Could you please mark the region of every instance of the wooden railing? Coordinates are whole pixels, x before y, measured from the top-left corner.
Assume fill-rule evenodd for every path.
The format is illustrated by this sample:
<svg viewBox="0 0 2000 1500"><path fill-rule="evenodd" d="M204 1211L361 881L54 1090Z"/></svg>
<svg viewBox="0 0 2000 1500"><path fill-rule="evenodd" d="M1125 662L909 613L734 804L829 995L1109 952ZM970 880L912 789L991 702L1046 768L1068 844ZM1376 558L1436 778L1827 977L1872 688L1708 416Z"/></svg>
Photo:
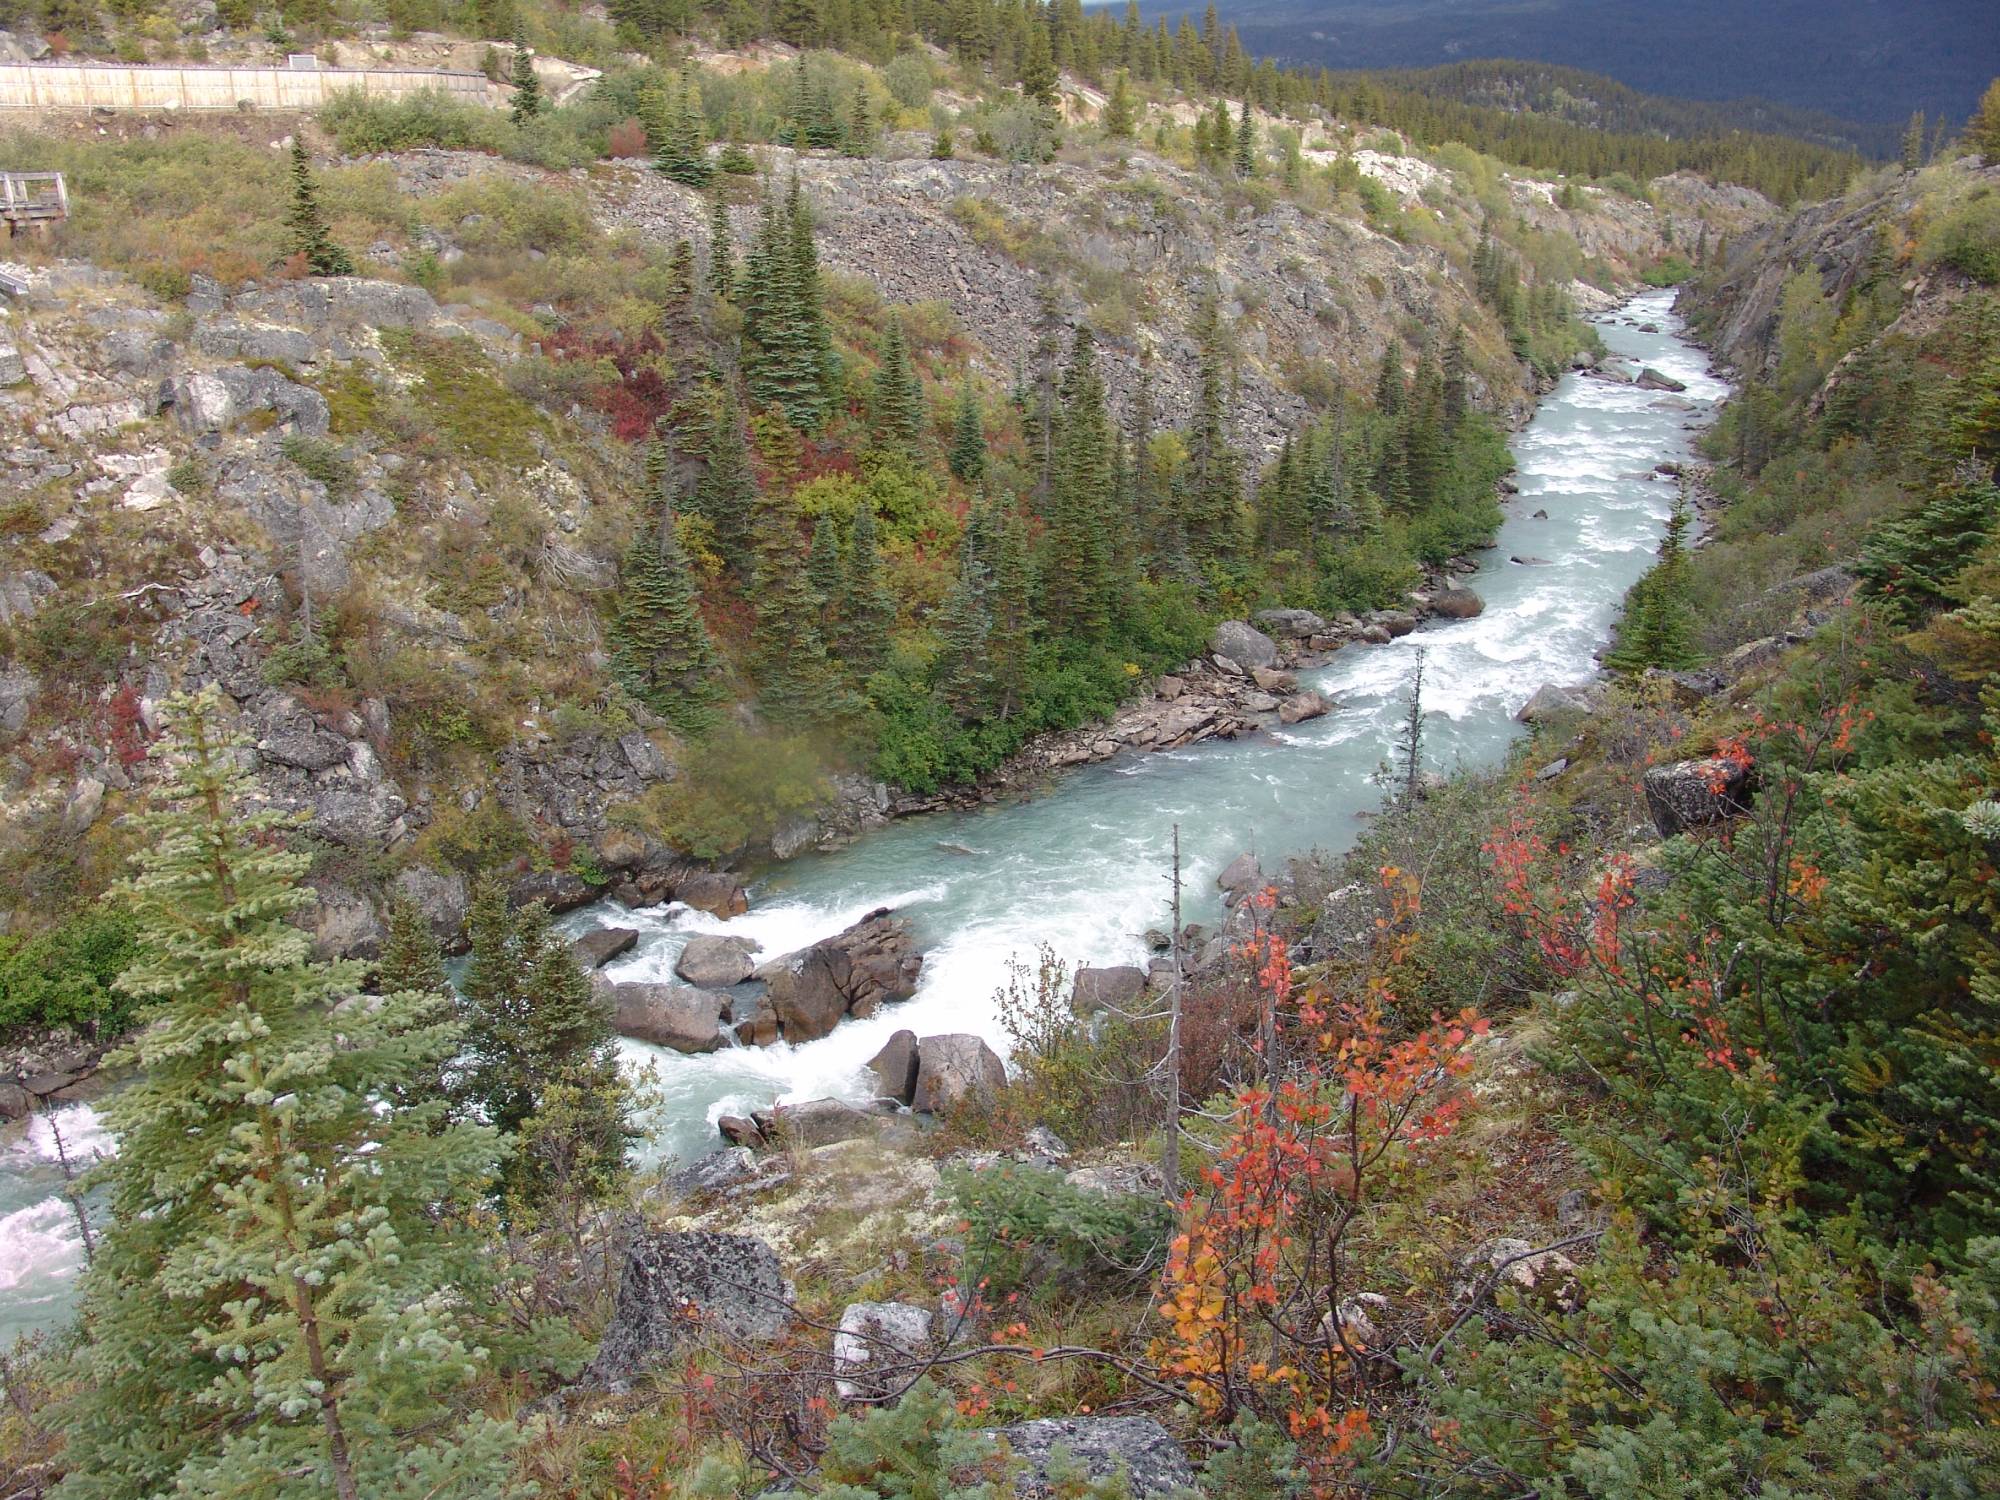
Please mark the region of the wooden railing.
<svg viewBox="0 0 2000 1500"><path fill-rule="evenodd" d="M68 217L67 187L60 172L0 172L0 220L11 226L59 221Z"/></svg>

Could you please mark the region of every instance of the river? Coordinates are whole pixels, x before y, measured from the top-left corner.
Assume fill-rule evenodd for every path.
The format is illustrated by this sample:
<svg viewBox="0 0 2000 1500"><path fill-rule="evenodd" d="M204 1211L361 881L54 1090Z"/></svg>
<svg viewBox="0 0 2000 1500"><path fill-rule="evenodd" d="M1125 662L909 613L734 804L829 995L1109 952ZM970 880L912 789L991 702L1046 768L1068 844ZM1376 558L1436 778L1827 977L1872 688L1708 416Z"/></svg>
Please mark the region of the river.
<svg viewBox="0 0 2000 1500"><path fill-rule="evenodd" d="M1371 778L1394 745L1415 650L1425 650L1426 763L1440 769L1496 763L1522 731L1512 716L1539 684L1587 677L1625 591L1648 566L1675 489L1652 468L1688 457L1693 433L1727 391L1670 311L1671 292L1652 292L1599 321L1612 354L1686 382L1679 399L1575 374L1565 377L1512 442L1520 491L1478 573L1464 580L1487 604L1473 620L1432 622L1388 646L1351 646L1300 680L1336 702L1328 717L1263 735L1117 759L1060 776L1043 795L972 811L900 820L839 851L802 857L770 871L753 887L751 911L728 921L674 906L634 912L606 903L570 915L567 930L614 924L640 930L638 947L605 971L614 980L670 978L680 947L697 931L748 935L771 957L833 934L881 905L909 916L926 960L914 997L807 1045L728 1049L696 1058L627 1041L628 1056L653 1068L659 1103L649 1122L651 1154L689 1156L719 1146L714 1119L782 1099L868 1095L863 1066L894 1030L977 1032L1003 1047L993 1002L1008 960L1048 943L1068 963L1145 963L1145 930L1166 925L1172 828L1180 825L1188 919L1211 919L1219 908L1212 879L1235 854L1253 849L1269 868L1291 853L1344 847L1381 793ZM63 1315L80 1254L75 1229L58 1197L46 1123L0 1148L0 1344ZM87 1105L64 1113L65 1139L105 1144Z"/></svg>

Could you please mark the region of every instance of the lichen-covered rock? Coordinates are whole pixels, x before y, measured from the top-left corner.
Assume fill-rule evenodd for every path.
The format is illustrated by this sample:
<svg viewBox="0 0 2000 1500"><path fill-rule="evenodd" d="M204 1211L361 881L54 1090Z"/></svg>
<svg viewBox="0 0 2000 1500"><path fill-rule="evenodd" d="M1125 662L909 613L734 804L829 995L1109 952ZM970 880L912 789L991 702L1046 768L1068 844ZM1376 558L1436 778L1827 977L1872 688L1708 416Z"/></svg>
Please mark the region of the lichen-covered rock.
<svg viewBox="0 0 2000 1500"><path fill-rule="evenodd" d="M790 1320L788 1291L776 1256L769 1246L752 1237L700 1231L657 1231L638 1234L627 1248L612 1319L588 1375L597 1384L624 1384L658 1357L675 1352L693 1339L710 1335L734 1342L766 1342L779 1336Z"/></svg>
<svg viewBox="0 0 2000 1500"><path fill-rule="evenodd" d="M1588 705L1577 689L1546 682L1538 688L1515 714L1517 722L1533 725L1543 723L1561 714L1583 712Z"/></svg>
<svg viewBox="0 0 2000 1500"><path fill-rule="evenodd" d="M1322 617L1310 610L1289 608L1274 608L1257 611L1253 617L1256 623L1274 636L1300 640L1327 633L1329 625Z"/></svg>
<svg viewBox="0 0 2000 1500"><path fill-rule="evenodd" d="M1231 900L1238 898L1244 893L1263 884L1263 873L1259 862L1254 854L1246 852L1233 859L1218 875L1216 881L1217 887Z"/></svg>
<svg viewBox="0 0 2000 1500"><path fill-rule="evenodd" d="M1184 1454L1169 1432L1159 1422L1146 1417L1047 1418L1010 1425L994 1432L1025 1465L1014 1477L1013 1488L1018 1500L1051 1500L1056 1491L1049 1477L1056 1450L1063 1449L1094 1479L1124 1474L1133 1500L1148 1500L1193 1487L1195 1476Z"/></svg>
<svg viewBox="0 0 2000 1500"><path fill-rule="evenodd" d="M456 871L440 871L429 866L412 865L399 873L391 885L392 897L410 901L423 916L434 939L447 946L457 946L469 907L469 889L465 876Z"/></svg>
<svg viewBox="0 0 2000 1500"><path fill-rule="evenodd" d="M749 978L756 967L751 955L759 945L747 937L700 934L689 939L676 962L676 973L691 984L709 988L727 988Z"/></svg>
<svg viewBox="0 0 2000 1500"><path fill-rule="evenodd" d="M757 1175L756 1159L752 1151L741 1145L733 1145L709 1153L668 1176L665 1185L672 1191L688 1197L717 1192L750 1180Z"/></svg>
<svg viewBox="0 0 2000 1500"><path fill-rule="evenodd" d="M530 871L516 878L509 887L509 903L517 908L537 901L551 913L560 914L586 905L596 897L598 889L570 870Z"/></svg>
<svg viewBox="0 0 2000 1500"><path fill-rule="evenodd" d="M925 1308L903 1303L865 1302L849 1304L844 1310L832 1346L836 1391L845 1400L879 1400L891 1395L909 1380L931 1349L933 1315Z"/></svg>
<svg viewBox="0 0 2000 1500"><path fill-rule="evenodd" d="M1641 781L1647 807L1661 836L1665 838L1739 817L1748 810L1750 795L1750 769L1747 762L1735 758L1717 757L1676 762L1647 770Z"/></svg>
<svg viewBox="0 0 2000 1500"><path fill-rule="evenodd" d="M942 1034L920 1039L918 1075L913 1108L923 1114L955 1109L981 1094L990 1094L1006 1087L1005 1065L981 1037L970 1034Z"/></svg>
<svg viewBox="0 0 2000 1500"><path fill-rule="evenodd" d="M1454 586L1441 591L1432 601L1432 608L1438 616L1449 619L1464 619L1476 617L1482 613L1485 607L1483 599L1472 589L1460 586Z"/></svg>

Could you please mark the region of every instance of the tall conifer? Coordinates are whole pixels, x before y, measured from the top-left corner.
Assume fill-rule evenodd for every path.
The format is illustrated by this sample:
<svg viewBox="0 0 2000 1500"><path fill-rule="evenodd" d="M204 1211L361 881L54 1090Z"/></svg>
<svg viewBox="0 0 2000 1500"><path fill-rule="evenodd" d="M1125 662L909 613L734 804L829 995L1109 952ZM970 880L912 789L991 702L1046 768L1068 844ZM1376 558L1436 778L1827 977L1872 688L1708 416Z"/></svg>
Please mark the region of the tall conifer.
<svg viewBox="0 0 2000 1500"><path fill-rule="evenodd" d="M307 1497L480 1497L508 1493L515 1428L468 1411L463 1398L486 1361L466 1330L464 1284L478 1273L452 1232L495 1171L499 1149L490 1129L444 1121L442 1099L397 1107L397 1098L456 1049L443 998L404 990L360 1000L361 964L314 962L309 937L286 919L314 898L300 883L312 859L283 844L296 819L255 800L239 737L227 731L218 689L167 703L168 735L156 752L168 774L154 811L142 817L138 874L121 889L138 920L140 958L118 983L151 1009L122 1061L135 1065L132 1081L102 1106L121 1149L99 1172L111 1214L83 1283L79 1393L64 1412L66 1494L120 1498L175 1493Z"/></svg>

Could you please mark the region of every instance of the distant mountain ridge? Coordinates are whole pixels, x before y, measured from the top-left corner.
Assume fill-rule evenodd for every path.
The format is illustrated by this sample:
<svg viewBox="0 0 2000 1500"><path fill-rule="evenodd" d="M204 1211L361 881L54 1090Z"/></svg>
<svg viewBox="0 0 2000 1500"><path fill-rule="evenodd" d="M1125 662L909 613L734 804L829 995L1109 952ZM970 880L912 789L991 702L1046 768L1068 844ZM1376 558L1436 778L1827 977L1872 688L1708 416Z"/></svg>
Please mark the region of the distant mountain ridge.
<svg viewBox="0 0 2000 1500"><path fill-rule="evenodd" d="M1906 122L1874 125L1757 98L1717 101L1668 97L1640 92L1606 75L1563 65L1515 59L1493 59L1421 69L1377 69L1339 74L1344 79L1365 79L1439 100L1543 116L1603 130L1681 138L1746 131L1783 135L1880 159L1896 156Z"/></svg>
<svg viewBox="0 0 2000 1500"><path fill-rule="evenodd" d="M1642 92L1709 101L1757 99L1877 125L1902 124L1915 109L1963 122L2000 63L2000 5L1987 0L1687 0L1256 0L1217 6L1251 53L1341 69L1420 68L1473 59L1520 58L1600 72ZM1145 17L1200 16L1201 6L1140 0Z"/></svg>

